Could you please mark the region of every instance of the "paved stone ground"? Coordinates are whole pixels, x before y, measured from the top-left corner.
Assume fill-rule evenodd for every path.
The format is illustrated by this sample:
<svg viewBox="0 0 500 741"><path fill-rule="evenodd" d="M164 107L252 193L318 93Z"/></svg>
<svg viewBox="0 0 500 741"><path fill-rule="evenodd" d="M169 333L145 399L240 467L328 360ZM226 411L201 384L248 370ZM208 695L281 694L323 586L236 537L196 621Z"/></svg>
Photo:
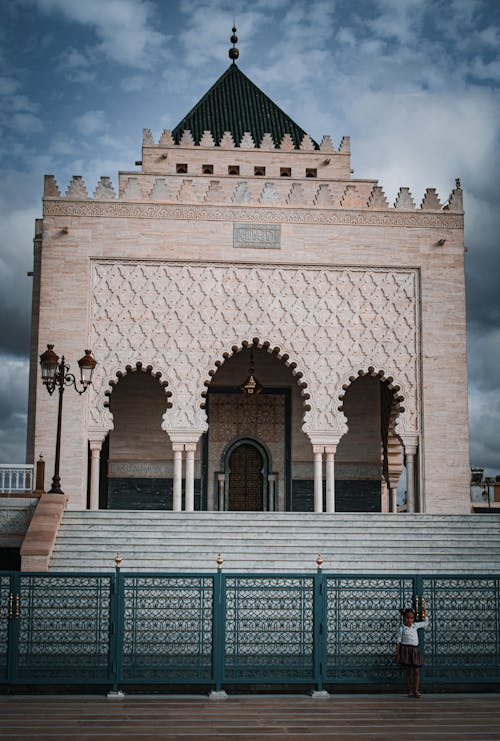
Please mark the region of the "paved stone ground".
<svg viewBox="0 0 500 741"><path fill-rule="evenodd" d="M70 739L77 741L102 739L147 740L165 739L187 741L191 739L243 739L247 741L273 738L381 741L500 741L500 698L498 694L427 695L418 700L396 695L340 695L319 699L303 696L233 696L225 700L213 700L198 696L128 696L120 700L94 696L0 696L0 739Z"/></svg>

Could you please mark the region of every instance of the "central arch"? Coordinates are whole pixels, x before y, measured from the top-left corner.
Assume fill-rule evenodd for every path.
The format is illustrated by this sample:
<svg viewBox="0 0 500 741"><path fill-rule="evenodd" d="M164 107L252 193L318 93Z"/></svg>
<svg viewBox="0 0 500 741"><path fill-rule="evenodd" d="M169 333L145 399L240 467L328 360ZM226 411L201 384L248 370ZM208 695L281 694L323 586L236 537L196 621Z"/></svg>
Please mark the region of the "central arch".
<svg viewBox="0 0 500 741"><path fill-rule="evenodd" d="M307 498L309 491L301 482L308 474L308 463L312 471L313 457L311 444L303 429L304 415L310 409L306 383L301 372L287 354L269 342L255 338L231 347L231 352L222 352L222 359L215 362L206 379L203 406L206 410L208 425L203 444L204 491L208 510L290 511L301 506L300 497ZM246 472L246 478L260 482L251 485L259 488L252 505L245 504L255 496L248 488L239 503L234 501L235 467ZM245 449L230 460L228 452L234 444L241 445L243 440L254 449ZM259 391L250 395L243 391L244 384L254 375ZM230 484L232 489L231 504L229 500ZM246 487L242 474L241 487Z"/></svg>
<svg viewBox="0 0 500 741"><path fill-rule="evenodd" d="M268 490L269 457L264 447L257 441L247 436L234 442L226 451L224 458L224 474L228 483L227 492L227 510L232 511L263 511L269 509Z"/></svg>

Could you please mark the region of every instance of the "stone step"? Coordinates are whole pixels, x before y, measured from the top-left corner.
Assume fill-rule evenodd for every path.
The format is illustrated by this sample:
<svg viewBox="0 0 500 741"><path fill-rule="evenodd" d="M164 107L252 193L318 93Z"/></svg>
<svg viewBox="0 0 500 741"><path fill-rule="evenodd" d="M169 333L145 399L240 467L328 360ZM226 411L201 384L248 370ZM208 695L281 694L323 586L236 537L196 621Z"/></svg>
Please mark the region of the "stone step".
<svg viewBox="0 0 500 741"><path fill-rule="evenodd" d="M332 521L338 524L349 524L367 522L382 522L386 525L398 527L405 523L409 523L425 525L440 525L453 522L470 525L481 525L487 517L474 514L457 515L451 514L371 513L325 513L299 512L295 513L287 512L201 512L197 511L189 513L183 512L174 512L167 510L100 510L96 511L66 510L65 515L65 521L79 520L83 521L100 520L116 521L122 519L148 520L183 521L244 521L251 525L260 521L268 522L298 522L306 520L314 520L327 522ZM500 514L487 515L488 520L492 520L500 524Z"/></svg>
<svg viewBox="0 0 500 741"><path fill-rule="evenodd" d="M56 543L53 553L66 552L88 554L92 552L116 550L132 552L140 554L168 553L173 556L177 553L188 553L198 557L202 553L234 553L262 554L267 551L286 554L318 553L318 547L322 545L321 554L333 553L337 556L362 553L376 558L384 554L403 553L409 548L404 542L399 547L388 543L384 547L374 548L361 543L313 542L285 546L275 543L267 542L247 544L244 540L236 541L227 540L222 536L216 540L203 543L196 543L188 540L182 544L173 543L167 539L160 542L139 541L131 538L109 538L107 542L96 543L92 540L76 543ZM480 550L483 546L479 544L475 549L472 545L457 548L447 544L430 549L417 545L411 548L412 556L432 557L434 560L438 555L467 556L481 556ZM500 554L500 547L488 548L486 556L490 558ZM89 549L89 543L94 546L91 552Z"/></svg>
<svg viewBox="0 0 500 741"><path fill-rule="evenodd" d="M50 566L50 571L111 571L114 567L114 557L117 550L122 554L122 571L153 571L214 573L218 552L223 555L225 572L314 572L317 553L321 551L326 572L342 573L500 573L500 516L461 515L266 513L223 513L215 512L176 513L169 511L121 511L73 512L65 512L54 549Z"/></svg>
<svg viewBox="0 0 500 741"><path fill-rule="evenodd" d="M280 527L293 528L303 531L305 523L318 531L330 532L333 526L336 532L347 532L356 531L365 533L367 529L375 531L380 528L389 531L405 532L411 530L442 533L444 528L451 531L476 532L491 532L493 519L497 521L497 531L500 532L500 521L497 515L464 515L466 519L454 520L444 519L438 516L437 520L421 520L405 515L386 515L382 518L341 520L338 515L313 515L309 517L291 518L277 513L269 514L266 519L258 518L252 513L243 518L227 517L224 512L214 517L200 517L189 513L164 516L162 512L156 513L156 517L127 513L128 517L95 517L100 513L90 513L88 518L79 513L66 512L64 517L65 527L79 527L83 525L94 527L108 527L110 523L132 524L136 527L143 527L156 529L177 528L182 524L183 529L219 526L238 528L244 527L246 531L256 530L261 532L262 528L277 531Z"/></svg>

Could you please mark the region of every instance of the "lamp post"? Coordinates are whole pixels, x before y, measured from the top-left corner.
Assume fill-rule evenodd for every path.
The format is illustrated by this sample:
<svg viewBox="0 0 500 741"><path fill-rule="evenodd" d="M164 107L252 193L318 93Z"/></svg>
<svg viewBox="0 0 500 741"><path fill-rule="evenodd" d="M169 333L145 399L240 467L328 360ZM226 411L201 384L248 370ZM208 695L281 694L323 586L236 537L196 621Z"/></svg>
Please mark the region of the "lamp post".
<svg viewBox="0 0 500 741"><path fill-rule="evenodd" d="M488 504L488 511L491 512L490 486L491 480L490 478L486 478L484 481L483 490L482 496L484 500L487 500Z"/></svg>
<svg viewBox="0 0 500 741"><path fill-rule="evenodd" d="M54 351L52 344L47 344L47 350L40 356L41 374L42 381L51 396L57 388L59 390L58 411L54 473L51 487L48 493L55 493L62 494L59 471L60 463L61 427L62 417L63 395L65 386L73 386L79 395L83 394L91 383L94 369L97 363L93 357L90 350L85 350L85 355L78 362L80 369L80 381L82 388L78 389L75 377L70 371L70 366L66 364L64 356L60 359Z"/></svg>

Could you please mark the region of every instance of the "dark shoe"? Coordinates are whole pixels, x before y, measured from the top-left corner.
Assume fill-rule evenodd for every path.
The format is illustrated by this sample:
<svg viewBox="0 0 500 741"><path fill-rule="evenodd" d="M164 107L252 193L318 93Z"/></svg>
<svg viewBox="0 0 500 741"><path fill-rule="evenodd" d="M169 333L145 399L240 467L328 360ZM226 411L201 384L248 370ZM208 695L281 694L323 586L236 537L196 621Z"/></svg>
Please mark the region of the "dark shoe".
<svg viewBox="0 0 500 741"><path fill-rule="evenodd" d="M415 690L414 693L413 692L415 698L420 699L422 695L421 694L418 690Z"/></svg>

